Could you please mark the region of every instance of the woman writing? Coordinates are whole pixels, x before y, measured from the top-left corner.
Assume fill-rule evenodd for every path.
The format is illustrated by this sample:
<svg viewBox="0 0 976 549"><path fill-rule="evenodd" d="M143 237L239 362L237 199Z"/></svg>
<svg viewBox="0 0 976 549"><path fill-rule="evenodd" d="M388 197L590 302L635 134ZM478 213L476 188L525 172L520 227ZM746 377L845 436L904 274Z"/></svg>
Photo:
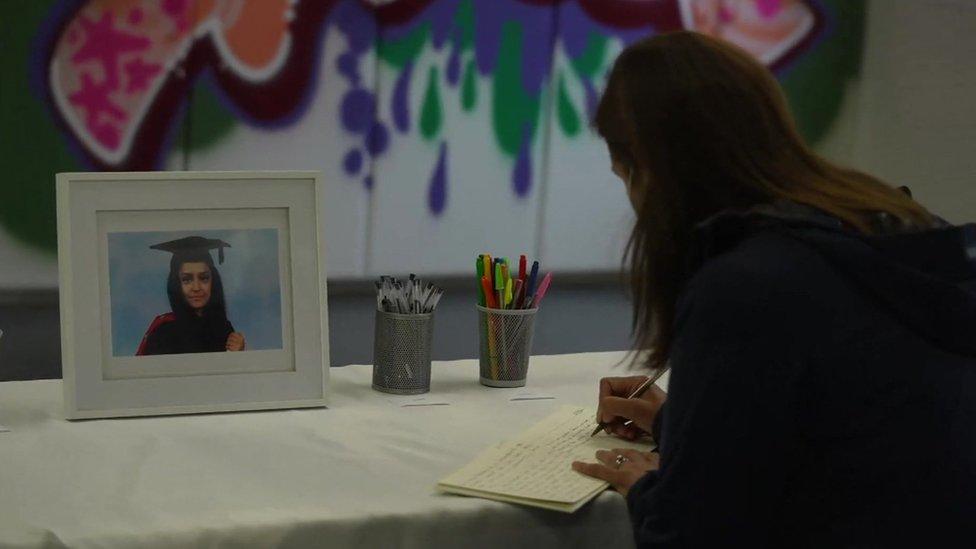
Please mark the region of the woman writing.
<svg viewBox="0 0 976 549"><path fill-rule="evenodd" d="M222 280L210 254L210 249L218 249L221 264L224 256L223 248L231 245L220 240L193 236L155 245L150 248L172 253L167 281L167 292L172 312L155 317L136 352L137 356L145 355L237 351L245 351L246 343L244 335L235 331L227 317Z"/></svg>
<svg viewBox="0 0 976 549"><path fill-rule="evenodd" d="M798 136L779 85L764 67L736 47L702 35L675 32L629 46L616 61L596 113L595 126L609 148L614 173L624 181L637 217L628 248L634 300L634 325L638 348L649 350L645 366L651 371L671 367L668 395L655 389L630 402L625 398L645 377L603 379L598 416L615 435L631 439L650 433L658 443L659 455L623 450L598 452L597 463L574 463L574 470L606 480L626 496L638 546L887 547L927 541L941 547L971 541L976 499L976 225L948 226L901 191L865 174L837 167L814 154Z"/></svg>

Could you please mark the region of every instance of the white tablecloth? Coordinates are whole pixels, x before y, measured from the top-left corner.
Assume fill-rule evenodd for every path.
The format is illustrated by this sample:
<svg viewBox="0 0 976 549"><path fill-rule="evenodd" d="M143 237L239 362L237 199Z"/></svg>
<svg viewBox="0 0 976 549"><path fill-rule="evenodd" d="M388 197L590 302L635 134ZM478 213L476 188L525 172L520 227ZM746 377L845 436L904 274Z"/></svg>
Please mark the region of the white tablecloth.
<svg viewBox="0 0 976 549"><path fill-rule="evenodd" d="M484 447L516 435L564 403L595 406L600 376L627 374L623 352L533 357L526 389L489 389L478 384L477 361L434 363L430 399L447 399L449 406L400 407L405 398L372 391L370 366L350 366L332 369L329 409L318 409L68 422L62 418L60 381L0 382L0 422L12 431L0 434L0 546L5 547L446 547L630 547L633 543L624 500L616 493L606 492L576 514L569 515L478 499L438 494L433 488L438 479L466 463ZM509 401L512 396L529 391L556 396L554 400Z"/></svg>

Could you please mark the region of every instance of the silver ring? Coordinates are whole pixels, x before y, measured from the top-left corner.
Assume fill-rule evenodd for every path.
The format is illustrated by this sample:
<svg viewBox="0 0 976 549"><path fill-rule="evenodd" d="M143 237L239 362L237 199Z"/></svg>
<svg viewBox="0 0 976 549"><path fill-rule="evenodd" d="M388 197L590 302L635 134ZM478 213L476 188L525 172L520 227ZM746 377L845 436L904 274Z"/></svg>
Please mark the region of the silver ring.
<svg viewBox="0 0 976 549"><path fill-rule="evenodd" d="M618 455L615 460L615 464L618 469L622 466L622 464L630 460L622 455Z"/></svg>

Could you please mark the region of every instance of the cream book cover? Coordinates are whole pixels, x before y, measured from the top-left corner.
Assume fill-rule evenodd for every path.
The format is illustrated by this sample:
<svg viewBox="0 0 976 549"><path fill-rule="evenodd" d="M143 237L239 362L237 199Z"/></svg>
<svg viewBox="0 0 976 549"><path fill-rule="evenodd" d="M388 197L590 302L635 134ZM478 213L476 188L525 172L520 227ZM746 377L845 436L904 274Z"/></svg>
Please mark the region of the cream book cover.
<svg viewBox="0 0 976 549"><path fill-rule="evenodd" d="M654 446L646 443L633 443L601 433L591 438L597 410L584 407L564 406L512 440L503 442L487 449L465 466L444 478L437 485L437 489L443 492L479 497L571 513L576 511L609 486L606 482L582 475L571 469L572 461L594 461L597 449L630 448L649 452Z"/></svg>

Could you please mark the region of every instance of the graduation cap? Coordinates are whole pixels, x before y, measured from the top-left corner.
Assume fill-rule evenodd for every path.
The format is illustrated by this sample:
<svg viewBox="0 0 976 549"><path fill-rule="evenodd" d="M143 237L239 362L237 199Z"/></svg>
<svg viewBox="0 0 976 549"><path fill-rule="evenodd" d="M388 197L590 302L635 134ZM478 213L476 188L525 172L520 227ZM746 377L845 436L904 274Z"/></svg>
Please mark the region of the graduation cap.
<svg viewBox="0 0 976 549"><path fill-rule="evenodd" d="M172 253L176 256L189 257L201 257L205 255L209 256L209 250L218 249L219 264L224 263L224 247L231 247L230 243L217 239L211 239L198 236L191 236L149 246L154 249Z"/></svg>

